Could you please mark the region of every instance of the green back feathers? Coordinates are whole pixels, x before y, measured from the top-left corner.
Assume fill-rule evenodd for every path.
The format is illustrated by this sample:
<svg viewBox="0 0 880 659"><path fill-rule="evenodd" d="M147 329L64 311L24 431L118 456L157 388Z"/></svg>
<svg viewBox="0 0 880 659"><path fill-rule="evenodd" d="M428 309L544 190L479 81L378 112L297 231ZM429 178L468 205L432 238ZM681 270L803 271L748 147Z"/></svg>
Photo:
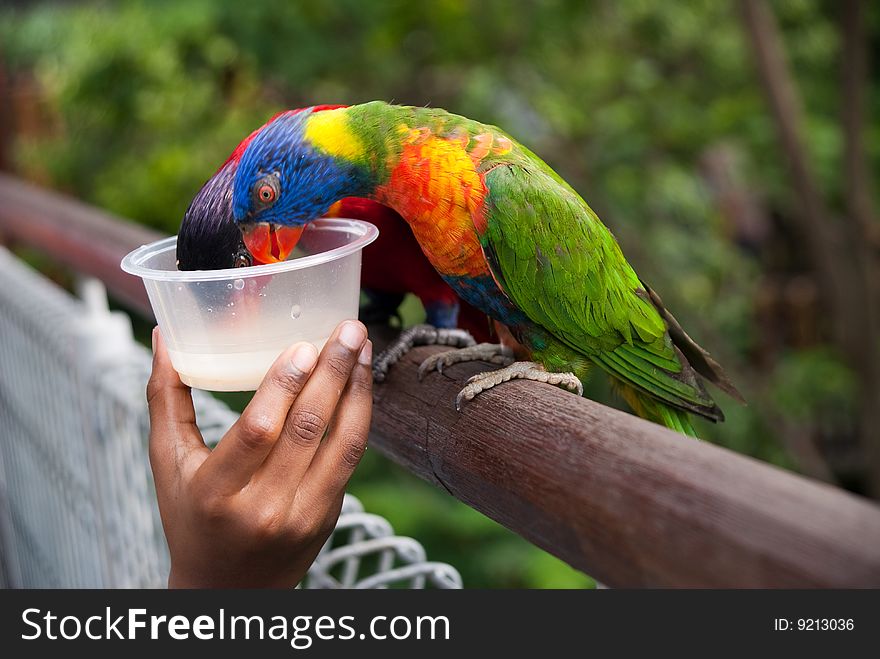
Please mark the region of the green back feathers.
<svg viewBox="0 0 880 659"><path fill-rule="evenodd" d="M492 271L503 290L525 314L566 346L585 354L616 379L673 407L717 419L723 416L668 334L665 320L620 250L611 233L577 194L548 174L540 161L533 165L497 165L486 174L488 219L487 230L481 238Z"/></svg>

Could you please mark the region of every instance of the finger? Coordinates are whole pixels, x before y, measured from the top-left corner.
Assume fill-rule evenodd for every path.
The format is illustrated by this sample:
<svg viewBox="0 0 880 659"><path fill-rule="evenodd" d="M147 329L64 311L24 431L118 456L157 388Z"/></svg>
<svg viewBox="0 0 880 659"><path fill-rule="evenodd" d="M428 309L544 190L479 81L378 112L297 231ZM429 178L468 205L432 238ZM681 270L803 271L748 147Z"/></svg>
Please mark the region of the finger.
<svg viewBox="0 0 880 659"><path fill-rule="evenodd" d="M299 574L307 572L324 545L334 531L341 513L344 495L340 495L337 500L329 505L320 518L309 519L291 520L290 524L293 529L307 529L309 533L314 534L314 539L296 557L296 567ZM296 537L303 537L301 534ZM295 587L295 583L290 585Z"/></svg>
<svg viewBox="0 0 880 659"><path fill-rule="evenodd" d="M276 359L254 396L240 417L224 437L202 467L208 477L215 478L216 485L226 491L238 491L248 483L278 440L292 404L303 388L315 366L318 356L317 349L310 343L301 342L292 346Z"/></svg>
<svg viewBox="0 0 880 659"><path fill-rule="evenodd" d="M258 479L263 485L263 489L273 490L281 484L286 484L291 501L302 476L308 468L334 413L340 397L347 383L367 336L366 328L358 321L344 321L333 333L321 353L314 371L288 414L279 438L262 467Z"/></svg>
<svg viewBox="0 0 880 659"><path fill-rule="evenodd" d="M317 530L316 536L308 551L309 553L313 552L317 555L337 526L341 513L344 500L344 491L334 500L329 501L320 512L316 512L315 522L311 522ZM308 520L304 523L308 526L310 523ZM312 557L310 564L315 560Z"/></svg>
<svg viewBox="0 0 880 659"><path fill-rule="evenodd" d="M296 498L308 510L323 510L342 495L351 476L366 449L372 410L372 344L368 341L364 346L358 358L358 363L351 376L337 408L336 415L329 434L318 450L297 491Z"/></svg>
<svg viewBox="0 0 880 659"><path fill-rule="evenodd" d="M183 384L172 365L160 331L156 326L152 336L154 356L151 375L146 389L150 420L150 440L149 449L151 464L157 484L164 484L186 470L202 462L210 452L204 443L197 426L190 388Z"/></svg>

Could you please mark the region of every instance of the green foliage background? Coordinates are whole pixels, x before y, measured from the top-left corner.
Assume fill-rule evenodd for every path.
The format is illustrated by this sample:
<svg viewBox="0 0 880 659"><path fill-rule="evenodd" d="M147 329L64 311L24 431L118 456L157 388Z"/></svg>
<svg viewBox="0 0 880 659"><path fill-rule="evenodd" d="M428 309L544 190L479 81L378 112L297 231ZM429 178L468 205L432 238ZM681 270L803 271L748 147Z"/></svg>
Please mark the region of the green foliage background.
<svg viewBox="0 0 880 659"><path fill-rule="evenodd" d="M173 234L192 195L246 134L279 109L322 103L355 103L380 98L401 103L440 106L505 128L548 161L583 194L618 237L633 265L663 296L687 329L727 366L752 404L744 408L722 398L728 422L698 428L711 441L786 467L795 466L773 430L781 423L815 425L822 409L848 410L853 384L849 372L823 343L779 349L770 363L755 363L763 332L754 309L769 268L761 256L734 243L699 171L700 159L710 145L733 143L746 155L748 183L776 214L785 215L792 203L772 127L733 3L699 0L681 3L562 0L513 2L492 0L269 2L151 1L53 3L0 10L0 55L15 77L32 79L39 94L37 128L16 135L13 161L20 174ZM369 452L350 489L372 510L390 518L398 531L422 539L432 557L457 564L470 586L587 586L593 582ZM807 106L808 146L824 190L840 201L841 138L837 85L840 48L833 3L792 0L771 3L786 37L787 52ZM880 156L880 124L874 121L865 139L874 166ZM878 6L870 8L871 31L878 32ZM617 404L599 384L591 395ZM877 84L871 84L871 102L877 107Z"/></svg>

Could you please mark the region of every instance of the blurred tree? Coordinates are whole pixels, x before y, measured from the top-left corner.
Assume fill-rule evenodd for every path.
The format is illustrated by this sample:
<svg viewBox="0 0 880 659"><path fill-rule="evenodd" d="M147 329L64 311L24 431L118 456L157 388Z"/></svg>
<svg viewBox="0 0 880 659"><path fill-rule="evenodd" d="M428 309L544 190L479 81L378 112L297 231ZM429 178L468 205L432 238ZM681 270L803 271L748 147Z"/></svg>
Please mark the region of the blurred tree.
<svg viewBox="0 0 880 659"><path fill-rule="evenodd" d="M841 25L843 49L842 66L842 133L844 137L843 158L845 166L844 201L841 215L837 218L825 202L813 172L813 165L803 143L802 128L804 121L801 103L785 59L781 37L774 17L767 5L759 0L740 0L747 33L754 47L755 59L775 121L780 142L788 164L798 208L789 218L794 229L801 235L815 268L822 296L821 305L827 312L832 339L858 379L860 444L868 461L868 487L875 496L880 497L880 338L880 287L877 234L871 206L867 166L863 147L864 97L867 62L862 0L845 1Z"/></svg>

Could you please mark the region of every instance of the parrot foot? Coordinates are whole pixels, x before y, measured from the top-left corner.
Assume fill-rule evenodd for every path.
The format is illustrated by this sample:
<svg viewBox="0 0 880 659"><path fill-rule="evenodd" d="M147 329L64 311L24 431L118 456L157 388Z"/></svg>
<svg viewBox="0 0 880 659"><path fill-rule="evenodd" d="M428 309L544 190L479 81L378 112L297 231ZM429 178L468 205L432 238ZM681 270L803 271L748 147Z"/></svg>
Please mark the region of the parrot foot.
<svg viewBox="0 0 880 659"><path fill-rule="evenodd" d="M423 345L446 345L459 348L474 346L476 342L467 330L452 328L438 328L425 324L420 324L405 330L384 350L375 358L372 369L375 382L384 381L391 366L401 359L413 347Z"/></svg>
<svg viewBox="0 0 880 659"><path fill-rule="evenodd" d="M437 353L424 360L419 367L418 376L420 381L429 371L436 370L442 374L444 368L454 364L472 361L485 361L503 366L507 366L515 361L512 350L501 344L482 343L468 347Z"/></svg>
<svg viewBox="0 0 880 659"><path fill-rule="evenodd" d="M568 372L562 373L548 372L539 363L523 361L525 362L515 362L501 369L477 374L469 379L466 386L459 393L455 401L456 410L460 411L463 403L472 400L476 395L501 383L514 379L525 379L563 387L582 396L583 392L583 386L580 380L572 373Z"/></svg>

